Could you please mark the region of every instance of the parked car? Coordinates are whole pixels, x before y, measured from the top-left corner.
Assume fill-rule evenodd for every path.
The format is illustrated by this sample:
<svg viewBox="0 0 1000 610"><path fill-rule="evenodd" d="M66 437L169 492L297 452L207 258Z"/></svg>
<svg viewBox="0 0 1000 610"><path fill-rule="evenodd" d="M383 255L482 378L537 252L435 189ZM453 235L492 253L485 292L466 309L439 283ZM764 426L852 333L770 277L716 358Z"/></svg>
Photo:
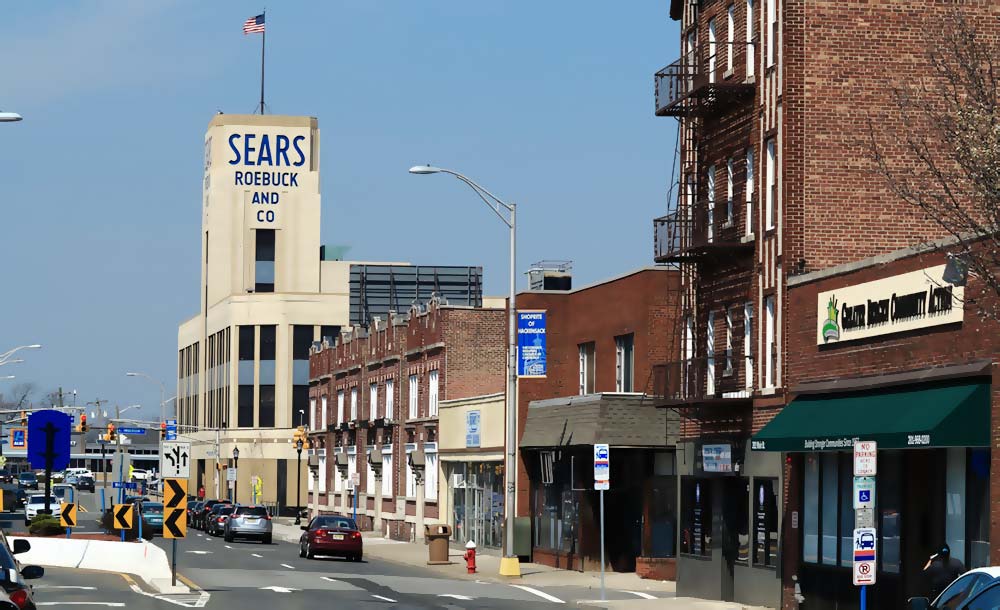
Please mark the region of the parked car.
<svg viewBox="0 0 1000 610"><path fill-rule="evenodd" d="M38 489L39 483L38 477L32 472L23 472L18 475L18 486L24 489Z"/></svg>
<svg viewBox="0 0 1000 610"><path fill-rule="evenodd" d="M300 536L299 549L300 557L312 559L316 555L342 556L349 560L361 561L363 556L363 543L361 534L354 520L349 518L336 516L317 516L307 525L300 526L304 533Z"/></svg>
<svg viewBox="0 0 1000 610"><path fill-rule="evenodd" d="M78 481L78 475L74 474L69 475L65 476L63 482L70 485L76 485Z"/></svg>
<svg viewBox="0 0 1000 610"><path fill-rule="evenodd" d="M967 571L956 579L941 593L932 602L926 597L909 598L907 608L911 610L956 610L981 607L970 605L971 601L981 591L1000 579L1000 567L984 567ZM981 606L985 608L992 608L995 606Z"/></svg>
<svg viewBox="0 0 1000 610"><path fill-rule="evenodd" d="M76 502L76 489L71 485L65 483L51 484L51 493L57 500L57 502L64 502L71 503Z"/></svg>
<svg viewBox="0 0 1000 610"><path fill-rule="evenodd" d="M226 522L235 508L230 502L223 504L216 504L206 518L207 523L205 529L206 533L215 536L219 536L223 535Z"/></svg>
<svg viewBox="0 0 1000 610"><path fill-rule="evenodd" d="M157 535L162 536L163 532L164 508L163 504L158 502L143 502L139 504L139 512L142 519L142 533L144 538L150 539Z"/></svg>
<svg viewBox="0 0 1000 610"><path fill-rule="evenodd" d="M0 471L0 483L14 483L15 475L9 470L3 467Z"/></svg>
<svg viewBox="0 0 1000 610"><path fill-rule="evenodd" d="M189 527L194 528L195 526L195 515L197 514L204 502L199 500L188 500L187 507L187 522Z"/></svg>
<svg viewBox="0 0 1000 610"><path fill-rule="evenodd" d="M25 525L30 525L31 521L41 512L44 510L46 498L45 494L34 494L29 496L25 508ZM59 510L60 499L54 496L50 498L49 505L50 511L54 514Z"/></svg>
<svg viewBox="0 0 1000 610"><path fill-rule="evenodd" d="M272 544L272 525L271 518L266 508L261 506L237 506L229 517L225 524L224 537L227 542L233 542L235 538L259 538L263 544Z"/></svg>
<svg viewBox="0 0 1000 610"><path fill-rule="evenodd" d="M44 575L44 569L38 566L22 566L15 556L29 551L31 546L28 540L22 539L14 540L12 546L5 533L0 532L0 579L0 589L7 599L0 595L0 601L10 601L17 610L36 610L32 587L24 581L40 578ZM8 610L6 605L0 604L1 608Z"/></svg>
<svg viewBox="0 0 1000 610"><path fill-rule="evenodd" d="M233 504L228 500L215 499L204 502L196 515L196 522L194 526L201 530L205 531L207 522L206 516L216 504Z"/></svg>
<svg viewBox="0 0 1000 610"><path fill-rule="evenodd" d="M90 469L81 467L77 467L73 468L67 468L64 472L66 476L73 474L80 476L81 475L87 475L93 477L94 475Z"/></svg>
<svg viewBox="0 0 1000 610"><path fill-rule="evenodd" d="M76 486L78 490L85 491L95 492L95 487L96 485L94 477L91 475L81 474L77 478Z"/></svg>
<svg viewBox="0 0 1000 610"><path fill-rule="evenodd" d="M978 590L970 594L968 598L964 600L957 605L945 605L939 607L960 610L995 610L1000 609L1000 579L994 579ZM938 607L927 605L927 598L911 598L911 603L910 608L920 609ZM912 605L913 600L918 600L924 605Z"/></svg>
<svg viewBox="0 0 1000 610"><path fill-rule="evenodd" d="M149 478L150 474L147 470L136 468L132 470L131 477L134 481L144 481Z"/></svg>

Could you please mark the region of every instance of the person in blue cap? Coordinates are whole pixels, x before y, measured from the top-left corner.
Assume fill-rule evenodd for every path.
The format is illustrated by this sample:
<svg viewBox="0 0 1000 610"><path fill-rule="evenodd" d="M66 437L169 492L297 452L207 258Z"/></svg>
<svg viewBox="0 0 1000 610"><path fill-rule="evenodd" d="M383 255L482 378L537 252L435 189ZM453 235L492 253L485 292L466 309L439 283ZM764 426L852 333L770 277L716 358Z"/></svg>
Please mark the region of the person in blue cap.
<svg viewBox="0 0 1000 610"><path fill-rule="evenodd" d="M950 548L946 542L938 552L930 556L923 570L928 583L929 591L928 599L933 600L953 581L966 571L964 564L950 555Z"/></svg>

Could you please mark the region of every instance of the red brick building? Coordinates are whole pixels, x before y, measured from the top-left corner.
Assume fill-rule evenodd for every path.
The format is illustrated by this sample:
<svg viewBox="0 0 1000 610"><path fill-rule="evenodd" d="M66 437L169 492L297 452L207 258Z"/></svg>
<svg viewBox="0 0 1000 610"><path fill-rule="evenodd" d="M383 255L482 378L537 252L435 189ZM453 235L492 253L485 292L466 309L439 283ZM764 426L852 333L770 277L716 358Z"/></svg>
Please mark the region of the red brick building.
<svg viewBox="0 0 1000 610"><path fill-rule="evenodd" d="M920 128L892 111L892 84L917 82L934 74L926 58L932 36L955 8L952 3L773 0L671 0L670 16L680 23L680 58L655 74L656 115L677 118L681 146L677 198L665 216L654 220L655 261L676 264L681 274L681 310L673 336L678 362L663 362L663 402L679 411L682 421L678 458L680 518L677 595L729 600L756 605L794 607L794 575L811 607L849 608L857 599L844 589L844 550L825 540L845 541L839 533L820 539L819 555L803 546L806 505L800 511L788 509L802 502L805 471L796 464L835 463L834 458L801 456L752 444L752 438L796 397L797 385L867 375L892 368L892 362L868 361L849 346L817 351L816 337L805 352L795 336L792 290L803 290L830 270L892 254L943 232L892 194L869 160L870 124L889 135ZM899 607L902 593L914 590L914 566L926 549L915 541L901 544L900 578L886 571L884 607ZM999 26L994 2L968 2L961 5L972 23L994 39ZM905 168L911 161L889 137L884 153L891 168ZM914 370L958 359L913 360ZM825 512L827 520L848 519L847 511ZM814 370L836 351L829 372ZM816 326L817 303L811 302L808 314ZM907 348L889 359L909 360ZM981 454L969 454L968 463L980 464Z"/></svg>
<svg viewBox="0 0 1000 610"><path fill-rule="evenodd" d="M443 521L437 506L448 485L440 479L438 405L443 401L498 392L504 389L506 313L501 309L458 307L433 301L425 308L414 308L406 315L392 315L390 320L378 320L368 329L356 327L344 331L333 346L325 343L310 356L310 423L311 453L318 458L318 480L310 483L310 506L313 511L352 515L356 501L359 522L363 528L379 530L395 539L410 540L423 537L423 525ZM356 472L360 481L355 489L348 483Z"/></svg>
<svg viewBox="0 0 1000 610"><path fill-rule="evenodd" d="M611 454L611 489L605 493L607 567L659 578L673 578L674 570L676 515L676 481L674 459L677 420L674 413L656 407L657 401L649 395L653 387L653 364L674 358L667 338L676 324L678 272L666 266L638 270L594 285L567 291L541 290L518 293L518 311L545 310L547 321L547 370L545 378L520 378L518 394L520 450L517 515L531 519L533 561L574 570L599 569L598 493L593 490L593 444L609 443Z"/></svg>

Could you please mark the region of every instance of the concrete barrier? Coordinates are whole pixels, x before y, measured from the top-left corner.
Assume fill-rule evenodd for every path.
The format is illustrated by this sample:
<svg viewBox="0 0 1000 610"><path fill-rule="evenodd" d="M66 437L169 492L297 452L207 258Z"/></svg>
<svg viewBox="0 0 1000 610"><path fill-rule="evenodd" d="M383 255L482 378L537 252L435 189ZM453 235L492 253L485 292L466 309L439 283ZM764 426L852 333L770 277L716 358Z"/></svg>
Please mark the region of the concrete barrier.
<svg viewBox="0 0 1000 610"><path fill-rule="evenodd" d="M105 572L130 574L143 580L160 593L186 593L190 590L182 585L172 586L170 566L166 552L149 542L127 542L40 537L22 537L32 545L28 552L17 556L22 565L37 565L50 567L79 568Z"/></svg>

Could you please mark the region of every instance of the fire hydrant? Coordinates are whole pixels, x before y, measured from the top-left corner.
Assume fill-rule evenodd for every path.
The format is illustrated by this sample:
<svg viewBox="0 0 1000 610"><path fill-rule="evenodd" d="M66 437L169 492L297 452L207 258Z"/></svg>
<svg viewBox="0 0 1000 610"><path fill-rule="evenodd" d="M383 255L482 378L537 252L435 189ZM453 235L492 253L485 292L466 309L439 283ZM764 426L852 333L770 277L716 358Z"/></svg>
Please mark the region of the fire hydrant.
<svg viewBox="0 0 1000 610"><path fill-rule="evenodd" d="M469 540L466 545L466 551L463 556L467 564L467 573L472 574L476 573L476 542Z"/></svg>

